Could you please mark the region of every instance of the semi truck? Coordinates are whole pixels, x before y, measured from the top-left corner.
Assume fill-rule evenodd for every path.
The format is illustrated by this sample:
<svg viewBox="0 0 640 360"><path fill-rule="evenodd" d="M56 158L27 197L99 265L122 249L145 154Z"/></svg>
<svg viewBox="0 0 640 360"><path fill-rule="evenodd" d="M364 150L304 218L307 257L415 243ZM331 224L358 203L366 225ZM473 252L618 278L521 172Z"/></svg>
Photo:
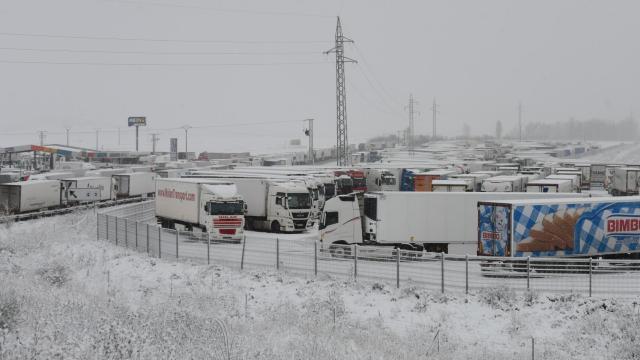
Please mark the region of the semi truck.
<svg viewBox="0 0 640 360"><path fill-rule="evenodd" d="M630 197L542 199L516 200L482 201L477 204L478 222L477 234L478 246L477 254L482 256L533 257L626 257L636 255L640 252L640 197Z"/></svg>
<svg viewBox="0 0 640 360"><path fill-rule="evenodd" d="M206 178L232 182L237 186L238 192L243 198L247 206L245 217L246 229L265 230L273 232L301 232L306 230L311 214L313 205L311 196L303 183L291 181L273 180L258 177L226 176L221 176L214 173L200 172L184 175L188 178Z"/></svg>
<svg viewBox="0 0 640 360"><path fill-rule="evenodd" d="M453 175L449 178L454 179L471 179L473 183L473 191L481 192L482 181L487 178L491 177L491 175L484 173L470 173L468 174L459 174Z"/></svg>
<svg viewBox="0 0 640 360"><path fill-rule="evenodd" d="M181 227L186 230L191 231L198 229L209 234L212 239L225 240L242 240L244 235L243 231L245 207L243 199L238 193L235 183L205 179L169 178L160 178L156 180L155 211L158 223L165 228L174 228Z"/></svg>
<svg viewBox="0 0 640 360"><path fill-rule="evenodd" d="M438 252L442 251L455 254L471 254L476 252L478 224L477 203L483 201L505 199L541 199L566 197L566 194L548 193L490 193L474 192L452 193L426 192L403 192L392 191L365 193L362 207L360 208L357 193L341 196L328 200L325 205L319 229L323 246L356 244L363 245L386 246L390 249L397 248L408 250Z"/></svg>
<svg viewBox="0 0 640 360"><path fill-rule="evenodd" d="M4 213L15 214L58 207L61 205L60 184L59 180L31 180L0 184L0 208Z"/></svg>
<svg viewBox="0 0 640 360"><path fill-rule="evenodd" d="M87 202L111 200L115 200L116 196L115 191L115 181L110 177L80 177L78 178L67 178L60 181L61 185L61 190L62 202L65 204L74 204Z"/></svg>
<svg viewBox="0 0 640 360"><path fill-rule="evenodd" d="M623 196L636 195L639 193L640 177L640 168L634 167L619 167L614 169L612 181L610 185L610 191L613 196Z"/></svg>
<svg viewBox="0 0 640 360"><path fill-rule="evenodd" d="M573 182L569 179L537 179L529 182L526 186L526 192L556 193L573 193Z"/></svg>
<svg viewBox="0 0 640 360"><path fill-rule="evenodd" d="M432 180L431 186L433 192L469 192L474 190L473 179L467 178L457 178L459 179L436 180Z"/></svg>
<svg viewBox="0 0 640 360"><path fill-rule="evenodd" d="M500 175L483 180L481 188L481 192L524 192L526 188L528 177L524 175Z"/></svg>
<svg viewBox="0 0 640 360"><path fill-rule="evenodd" d="M155 173L147 172L139 172L135 173L131 173L115 174L111 176L115 179L115 189L117 198L126 198L139 196L144 198L145 197L153 196L155 193L155 183L157 175Z"/></svg>

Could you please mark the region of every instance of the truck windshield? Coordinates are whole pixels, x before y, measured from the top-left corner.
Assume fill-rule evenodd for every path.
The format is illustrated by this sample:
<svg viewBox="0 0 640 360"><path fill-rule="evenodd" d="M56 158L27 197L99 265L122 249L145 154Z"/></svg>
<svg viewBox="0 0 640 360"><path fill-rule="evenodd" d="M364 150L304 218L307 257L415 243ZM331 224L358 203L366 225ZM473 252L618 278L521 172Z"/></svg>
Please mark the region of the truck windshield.
<svg viewBox="0 0 640 360"><path fill-rule="evenodd" d="M244 202L240 201L238 202L210 202L208 207L210 215L244 215Z"/></svg>
<svg viewBox="0 0 640 360"><path fill-rule="evenodd" d="M311 209L311 196L307 193L289 193L287 196L287 204L290 209Z"/></svg>
<svg viewBox="0 0 640 360"><path fill-rule="evenodd" d="M325 194L325 198L328 199L334 196L335 196L335 185L333 184L324 184Z"/></svg>
<svg viewBox="0 0 640 360"><path fill-rule="evenodd" d="M382 183L385 185L396 185L396 178L391 175L383 175L382 178Z"/></svg>
<svg viewBox="0 0 640 360"><path fill-rule="evenodd" d="M314 201L319 199L319 193L317 187L316 189L312 189L311 191L312 195Z"/></svg>
<svg viewBox="0 0 640 360"><path fill-rule="evenodd" d="M353 188L361 189L366 187L366 179L364 178L354 178L353 181Z"/></svg>

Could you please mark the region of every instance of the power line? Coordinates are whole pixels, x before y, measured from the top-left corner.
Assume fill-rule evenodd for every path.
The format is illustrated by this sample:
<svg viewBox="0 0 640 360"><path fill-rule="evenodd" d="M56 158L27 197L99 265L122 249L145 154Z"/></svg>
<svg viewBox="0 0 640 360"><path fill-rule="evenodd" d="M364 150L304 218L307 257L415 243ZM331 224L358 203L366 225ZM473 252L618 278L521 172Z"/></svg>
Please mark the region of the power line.
<svg viewBox="0 0 640 360"><path fill-rule="evenodd" d="M147 42L181 43L227 43L250 44L325 44L331 42L326 40L231 40L197 39L170 39L148 38L123 37L113 36L96 36L74 35L57 35L37 33L0 32L0 36L30 37L43 38L73 39L90 40L132 41Z"/></svg>
<svg viewBox="0 0 640 360"><path fill-rule="evenodd" d="M6 47L0 47L0 50L21 51L45 52L80 53L116 54L130 55L175 55L180 56L203 55L312 55L310 54L320 55L320 53L316 51L295 51L277 52L255 51L230 51L198 52L181 52L159 51L123 51L113 50L91 49L76 49L62 48L58 49L44 48L28 48Z"/></svg>
<svg viewBox="0 0 640 360"><path fill-rule="evenodd" d="M329 62L266 62L244 63L124 63L102 62L76 62L42 61L10 60L0 60L0 63L9 64L46 65L71 65L94 66L134 67L136 66L155 67L161 67L165 66L170 67L186 67L190 66L197 67L236 67L249 66L253 67L268 66L312 65L327 64Z"/></svg>
<svg viewBox="0 0 640 360"><path fill-rule="evenodd" d="M168 3L128 0L103 0L106 2L119 3L131 5L135 5L156 6L161 7L182 8L204 10L208 10L218 12L249 14L258 15L281 16L317 17L320 18L333 18L333 15L318 14L312 13L290 12L269 11L263 10L236 9L230 8L224 8L210 7L195 5L189 5Z"/></svg>
<svg viewBox="0 0 640 360"><path fill-rule="evenodd" d="M368 62L366 58L358 46L354 44L355 49L358 54L359 58L361 58L365 68L371 75L371 76L379 86L379 87L387 98L396 103L396 105L401 106L401 104L388 92L386 88L380 80L376 76ZM363 75L367 76L363 69L360 70L363 71ZM378 90L376 86L372 86Z"/></svg>

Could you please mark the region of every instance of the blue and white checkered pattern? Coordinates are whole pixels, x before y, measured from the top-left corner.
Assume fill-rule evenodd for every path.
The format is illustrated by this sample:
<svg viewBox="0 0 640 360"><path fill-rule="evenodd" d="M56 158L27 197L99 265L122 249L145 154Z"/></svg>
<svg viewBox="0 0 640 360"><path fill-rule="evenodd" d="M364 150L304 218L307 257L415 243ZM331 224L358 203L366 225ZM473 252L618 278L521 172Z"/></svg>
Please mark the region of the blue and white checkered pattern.
<svg viewBox="0 0 640 360"><path fill-rule="evenodd" d="M587 203L582 204L542 205L529 205L517 206L514 210L514 231L513 238L515 247L529 237L530 230L537 224L541 224L544 217L551 214L562 213L571 209L581 210L582 214L576 225L574 248L565 250L537 252L530 253L531 256L591 255L605 253L634 251L639 248L640 235L629 235L607 236L605 231L606 221L609 216L621 214L640 216L640 203L634 202L614 202L610 203L591 204ZM516 252L515 256L524 256L523 252Z"/></svg>

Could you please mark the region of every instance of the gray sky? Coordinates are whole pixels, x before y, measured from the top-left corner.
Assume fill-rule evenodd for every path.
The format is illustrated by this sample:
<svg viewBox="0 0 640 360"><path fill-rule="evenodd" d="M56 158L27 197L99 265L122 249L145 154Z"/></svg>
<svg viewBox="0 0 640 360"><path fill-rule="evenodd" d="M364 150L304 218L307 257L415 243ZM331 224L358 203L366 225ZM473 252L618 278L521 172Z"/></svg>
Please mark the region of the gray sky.
<svg viewBox="0 0 640 360"><path fill-rule="evenodd" d="M349 134L351 143L408 126L404 107L411 92L420 103L416 132L431 133L431 102L435 96L441 107L439 134L458 135L466 121L474 134L493 133L496 120L502 120L507 132L515 125L518 100L523 102L524 120L549 122L594 117L621 119L637 108L640 55L639 26L640 1L506 1L306 1L88 0L3 0L0 4L0 147L38 142L37 129L49 130L46 142L65 143L64 126L72 127L71 145L95 147L94 128L106 129L99 139L104 148L118 148L116 128L121 126L121 148L134 148L133 130L125 127L129 115L147 115L150 128L165 129L184 125L201 126L275 122L271 125L191 129L189 135L190 151L275 150L294 137L304 140L302 118L316 118L316 145L330 146L335 144L335 57L321 54L333 46L336 16L341 15L345 34L357 43L346 46L346 54L360 63L347 65ZM168 150L168 138L176 135L183 150L183 130L161 130L159 149ZM141 149L151 149L147 129L141 133ZM23 36L17 34L74 36L79 38ZM137 41L124 39L177 40L173 41Z"/></svg>

